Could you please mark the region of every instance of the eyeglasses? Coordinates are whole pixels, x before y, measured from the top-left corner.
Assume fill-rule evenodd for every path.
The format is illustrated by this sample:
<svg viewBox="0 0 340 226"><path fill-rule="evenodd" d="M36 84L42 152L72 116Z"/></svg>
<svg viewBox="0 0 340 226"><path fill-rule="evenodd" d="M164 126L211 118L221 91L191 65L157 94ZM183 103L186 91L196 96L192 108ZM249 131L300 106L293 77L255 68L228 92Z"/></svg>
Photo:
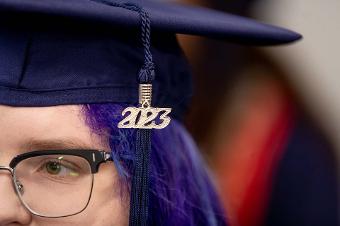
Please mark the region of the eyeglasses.
<svg viewBox="0 0 340 226"><path fill-rule="evenodd" d="M55 218L65 217L75 215L85 210L89 203L92 192L94 180L93 174L98 172L100 164L108 161L112 161L111 153L95 150L48 150L34 151L21 154L12 159L8 167L0 166L0 170L6 170L10 172L12 177L14 188L20 200L27 210L33 214L42 217Z"/></svg>

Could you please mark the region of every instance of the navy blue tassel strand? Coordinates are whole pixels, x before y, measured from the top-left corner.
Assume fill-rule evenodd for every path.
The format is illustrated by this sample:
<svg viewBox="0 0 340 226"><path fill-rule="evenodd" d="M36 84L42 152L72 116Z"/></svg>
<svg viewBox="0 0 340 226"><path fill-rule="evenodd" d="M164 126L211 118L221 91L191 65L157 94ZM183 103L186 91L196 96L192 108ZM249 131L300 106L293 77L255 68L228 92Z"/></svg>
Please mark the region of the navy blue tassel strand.
<svg viewBox="0 0 340 226"><path fill-rule="evenodd" d="M134 163L133 175L131 187L130 204L130 209L129 226L148 226L149 202L149 166L151 146L151 130L147 129L138 129L136 135L136 147L135 145L136 157ZM115 3L108 0L92 0L92 1L115 7L119 7L138 12L141 19L141 39L144 50L144 63L138 75L138 81L142 84L151 84L155 76L154 69L154 65L150 48L150 36L151 30L149 14L136 4L130 3Z"/></svg>
<svg viewBox="0 0 340 226"><path fill-rule="evenodd" d="M138 129L136 136L136 156L134 174L132 184L131 196L130 205L135 205L130 207L130 214L129 225L132 226L148 226L148 221L149 208L148 204L149 198L149 164L151 145L151 130L143 129Z"/></svg>

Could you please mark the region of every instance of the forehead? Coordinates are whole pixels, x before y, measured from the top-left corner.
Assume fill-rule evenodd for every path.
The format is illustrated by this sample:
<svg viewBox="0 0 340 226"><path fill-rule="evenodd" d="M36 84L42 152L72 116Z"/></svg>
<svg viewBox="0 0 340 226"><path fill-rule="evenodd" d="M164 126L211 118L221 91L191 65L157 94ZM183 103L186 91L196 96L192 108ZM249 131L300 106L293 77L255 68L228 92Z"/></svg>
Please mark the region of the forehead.
<svg viewBox="0 0 340 226"><path fill-rule="evenodd" d="M81 106L75 105L44 107L11 107L0 105L0 152L17 153L30 149L41 148L59 148L64 147L77 148L104 148L102 142L98 135L93 134L85 123L85 119L82 113Z"/></svg>
<svg viewBox="0 0 340 226"><path fill-rule="evenodd" d="M19 128L25 128L29 129L31 133L37 133L46 132L52 127L56 127L63 130L71 128L75 126L77 127L81 126L80 106L66 106L44 107L12 107L0 105L0 127L4 129L9 129L14 127ZM65 127L65 125L71 124L72 125ZM24 132L24 130L20 130L20 132ZM55 129L54 132L58 132Z"/></svg>

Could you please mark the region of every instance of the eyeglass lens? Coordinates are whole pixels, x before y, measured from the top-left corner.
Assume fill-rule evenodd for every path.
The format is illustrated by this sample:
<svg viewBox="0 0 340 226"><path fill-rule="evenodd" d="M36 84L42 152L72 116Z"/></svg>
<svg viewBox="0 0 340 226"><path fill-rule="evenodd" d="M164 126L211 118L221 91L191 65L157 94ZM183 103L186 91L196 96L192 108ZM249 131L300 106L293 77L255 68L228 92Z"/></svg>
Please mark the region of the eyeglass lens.
<svg viewBox="0 0 340 226"><path fill-rule="evenodd" d="M84 158L71 155L44 155L42 156L32 157L22 161L15 167L14 174L14 178L18 194L24 205L33 213L37 215L49 217L61 217L76 214L85 209L89 201L91 195L93 183L93 177L89 163Z"/></svg>

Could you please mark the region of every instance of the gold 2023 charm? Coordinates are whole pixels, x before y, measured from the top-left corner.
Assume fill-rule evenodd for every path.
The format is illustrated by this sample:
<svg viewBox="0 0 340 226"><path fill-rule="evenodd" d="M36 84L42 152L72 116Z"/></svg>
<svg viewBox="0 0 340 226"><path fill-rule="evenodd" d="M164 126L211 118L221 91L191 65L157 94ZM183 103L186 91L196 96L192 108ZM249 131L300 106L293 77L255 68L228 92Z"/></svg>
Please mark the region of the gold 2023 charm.
<svg viewBox="0 0 340 226"><path fill-rule="evenodd" d="M118 128L129 128L150 129L162 129L169 125L171 118L168 116L172 109L170 108L155 108L151 107L152 89L152 84L140 84L139 91L139 99L140 107L128 107L123 110L122 115L126 117L118 123Z"/></svg>

